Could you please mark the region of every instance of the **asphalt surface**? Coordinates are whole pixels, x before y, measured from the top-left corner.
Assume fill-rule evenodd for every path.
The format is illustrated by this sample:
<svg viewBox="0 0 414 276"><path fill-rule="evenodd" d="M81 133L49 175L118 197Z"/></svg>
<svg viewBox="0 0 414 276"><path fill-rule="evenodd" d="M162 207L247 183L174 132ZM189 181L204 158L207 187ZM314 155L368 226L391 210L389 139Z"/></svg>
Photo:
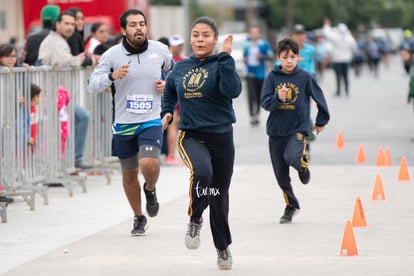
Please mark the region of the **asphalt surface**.
<svg viewBox="0 0 414 276"><path fill-rule="evenodd" d="M399 59L395 57L388 69L382 65L379 79L374 77L365 69L360 79L351 74L351 96L333 97L335 87L333 73L328 71L321 82L325 91L332 118L331 122L312 144L311 182L307 185L301 185L295 171L291 170L292 182L302 207L292 224L282 225L278 222L284 208L283 198L275 180L270 162L265 131L266 114L262 112L259 127L250 127L245 94L234 102L238 120L235 126L236 161L230 194L230 223L233 239L231 247L233 258L233 270L220 272L216 266L216 255L211 236L207 209L201 236L202 244L198 250L188 250L183 243L188 218L186 214L188 201L187 194L189 173L185 167L162 167L157 190L161 205L159 216L149 219L150 229L145 237L131 237L132 215L123 191L119 172L113 171L111 184L107 185L104 176L87 176L88 193L82 193L81 187L75 187L74 196L70 198L65 188L49 188L49 205L43 205L39 196L35 211L30 211L28 205L20 198L8 207L8 222L0 224L0 274L9 276L26 275L219 275L414 275L414 184L412 178L414 159L413 139L414 135L413 110L406 100L409 79L403 72ZM358 256L344 256L340 255L346 222L353 219L356 197L361 199L367 227L352 227L358 251ZM379 147L389 149L392 162L390 167L376 166L376 160ZM377 174L381 177L386 200L372 200L372 194ZM406 181L398 180L402 156L406 157L410 179ZM356 161L359 144L364 147L367 162L359 165ZM343 134L345 146L342 150L337 147L337 136L339 131Z"/></svg>

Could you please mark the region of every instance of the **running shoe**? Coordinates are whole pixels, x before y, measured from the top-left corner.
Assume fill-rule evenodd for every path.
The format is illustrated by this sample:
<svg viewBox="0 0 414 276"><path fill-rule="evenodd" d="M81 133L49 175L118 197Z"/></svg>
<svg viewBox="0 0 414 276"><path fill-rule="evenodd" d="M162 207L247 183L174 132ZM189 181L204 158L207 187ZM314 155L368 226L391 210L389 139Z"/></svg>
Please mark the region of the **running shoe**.
<svg viewBox="0 0 414 276"><path fill-rule="evenodd" d="M175 157L166 156L165 160L165 164L168 166L182 166L184 164L183 161Z"/></svg>
<svg viewBox="0 0 414 276"><path fill-rule="evenodd" d="M145 216L143 215L141 216L135 216L134 219L133 228L131 231L131 235L136 236L141 236L146 234L146 231L148 228L147 220Z"/></svg>
<svg viewBox="0 0 414 276"><path fill-rule="evenodd" d="M283 215L280 219L280 224L282 224L291 223L292 219L299 211L299 209L291 207L292 206L286 205L285 210Z"/></svg>
<svg viewBox="0 0 414 276"><path fill-rule="evenodd" d="M201 242L200 237L200 233L202 226L202 220L201 218L199 223L190 221L187 225L187 231L185 237L185 243L187 248L190 249L197 249L200 245Z"/></svg>
<svg viewBox="0 0 414 276"><path fill-rule="evenodd" d="M232 267L232 256L229 248L228 248L224 250L222 250L216 249L218 258L217 261L217 265L220 270L230 270Z"/></svg>
<svg viewBox="0 0 414 276"><path fill-rule="evenodd" d="M146 199L146 208L147 212L150 217L154 217L158 214L159 208L159 204L157 198L156 191L155 187L153 191L148 191L146 188L147 183L144 183L144 191Z"/></svg>
<svg viewBox="0 0 414 276"><path fill-rule="evenodd" d="M300 180L303 184L308 184L310 180L310 170L307 168L302 168L298 171L298 175Z"/></svg>

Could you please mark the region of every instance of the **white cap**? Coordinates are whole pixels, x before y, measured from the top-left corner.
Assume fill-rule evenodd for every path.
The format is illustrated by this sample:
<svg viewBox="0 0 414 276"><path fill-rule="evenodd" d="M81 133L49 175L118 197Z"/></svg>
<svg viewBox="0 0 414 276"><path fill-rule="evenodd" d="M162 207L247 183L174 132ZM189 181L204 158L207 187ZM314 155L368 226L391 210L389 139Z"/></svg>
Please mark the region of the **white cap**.
<svg viewBox="0 0 414 276"><path fill-rule="evenodd" d="M347 26L343 23L339 23L337 27L339 31L339 32L344 33L346 33L348 30Z"/></svg>
<svg viewBox="0 0 414 276"><path fill-rule="evenodd" d="M183 45L184 43L184 41L182 37L178 35L175 35L169 38L169 45L172 46L176 46Z"/></svg>

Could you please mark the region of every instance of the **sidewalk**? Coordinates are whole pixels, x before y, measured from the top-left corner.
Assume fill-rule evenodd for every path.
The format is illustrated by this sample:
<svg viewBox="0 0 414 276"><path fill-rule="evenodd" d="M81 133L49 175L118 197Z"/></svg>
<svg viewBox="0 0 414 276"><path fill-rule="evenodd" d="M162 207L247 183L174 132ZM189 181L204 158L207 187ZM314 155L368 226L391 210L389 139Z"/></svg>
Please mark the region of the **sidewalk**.
<svg viewBox="0 0 414 276"><path fill-rule="evenodd" d="M339 166L319 165L311 166L312 178L310 185L302 185L294 174L292 178L302 209L292 224L282 225L278 223L284 207L279 189L275 183L271 167L267 165L243 165L236 167L231 189L230 208L230 222L233 238L232 252L233 256L233 270L226 272L218 271L215 264L216 258L206 213L204 227L201 232L202 246L194 252L185 248L184 237L187 221L186 210L188 201L186 194L187 182L181 184L166 180L185 178L184 168L164 168L163 177L160 181L159 196L162 203L159 216L149 220L150 226L147 237L133 237L129 236L132 221L120 186L99 185L96 180L89 184L93 198L89 197L89 209L82 211L83 195L78 194L66 201L62 199L46 208L53 208L64 218L57 221L58 215L48 216L50 220L48 225L37 224L32 218L22 229L15 229L16 222L7 223L22 236L26 232L43 233L53 239L60 236L68 241L54 250L52 245L35 259L21 265L9 266L12 270L4 275L158 275L220 275L224 273L233 275L411 275L414 267L414 206L411 201L414 190L413 181L403 182L397 181L398 167L384 168L362 165ZM359 252L358 257L339 256L346 221L352 219L356 196L361 197L367 220L368 227L353 228ZM1 255L2 267L13 260L20 251L40 246L32 239L32 244L20 241L19 249L2 245L1 253L6 249L9 253ZM371 196L376 173L381 174L386 196L385 201L372 201ZM77 222L73 215L73 208L64 207L72 201L79 215L84 214ZM92 223L98 213L102 224ZM7 234L10 230L1 232Z"/></svg>
<svg viewBox="0 0 414 276"><path fill-rule="evenodd" d="M351 75L351 97L332 97L335 86L333 72L328 71L323 83L332 117L328 126L312 145L311 182L307 185L301 185L295 173L291 170L293 186L301 204L301 211L288 226L277 223L285 208L281 192L276 183L270 163L265 128L266 113L261 113L261 125L253 129L249 123L245 94L234 101L238 120L235 126L236 162L230 197L230 225L233 237L231 248L233 256L233 270L224 272L216 269L216 257L206 212L204 226L201 233L202 245L197 251L189 251L184 244L187 219L188 170L184 167L162 167L157 191L161 206L159 216L149 219L150 228L146 237L131 237L132 214L124 194L119 173L112 174L112 184L107 186L105 177L92 176L87 179L88 193L84 194L78 186L71 199L64 188L49 188L49 206L42 205L41 198L36 196L36 211L30 211L28 205L20 200L8 207L8 223L0 224L0 275L15 276L75 275L79 276L124 275L164 276L247 275L315 275L319 276L346 275L414 275L414 181L397 181L400 157L406 156L410 175L414 177L414 149L412 140L414 130L412 106L406 103L408 79L404 73L397 55L392 60L391 68L382 70L379 80L366 72L358 79ZM339 256L346 222L352 218L357 195L361 198L368 226L353 229L359 254L353 257ZM375 167L375 160L379 147L390 147L393 167ZM377 173L381 175L386 197L385 201L373 201L371 197ZM359 144L365 146L367 163L363 165L355 164ZM336 149L335 144L338 131L344 132L345 149Z"/></svg>

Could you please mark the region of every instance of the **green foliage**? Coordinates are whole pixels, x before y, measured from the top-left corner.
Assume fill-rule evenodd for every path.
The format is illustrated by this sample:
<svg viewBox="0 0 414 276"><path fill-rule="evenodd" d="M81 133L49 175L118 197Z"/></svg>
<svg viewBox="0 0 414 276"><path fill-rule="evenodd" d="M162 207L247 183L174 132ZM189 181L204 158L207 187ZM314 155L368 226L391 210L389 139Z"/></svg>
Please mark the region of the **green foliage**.
<svg viewBox="0 0 414 276"><path fill-rule="evenodd" d="M293 22L305 25L307 29L321 28L324 16L330 18L333 24L341 22L346 23L351 29L355 29L361 26L366 26L379 25L387 27L410 26L414 26L414 18L412 15L414 12L414 1L408 0L261 0L265 6L265 11L264 15L269 27L276 29L280 29L285 27L288 21L288 3L292 1L293 5Z"/></svg>
<svg viewBox="0 0 414 276"><path fill-rule="evenodd" d="M204 12L198 3L198 1L196 0L189 0L189 8L190 18L190 22L192 22L197 18L201 16L205 15Z"/></svg>
<svg viewBox="0 0 414 276"><path fill-rule="evenodd" d="M176 6L180 6L181 4L181 0L150 0L150 5L159 5Z"/></svg>

